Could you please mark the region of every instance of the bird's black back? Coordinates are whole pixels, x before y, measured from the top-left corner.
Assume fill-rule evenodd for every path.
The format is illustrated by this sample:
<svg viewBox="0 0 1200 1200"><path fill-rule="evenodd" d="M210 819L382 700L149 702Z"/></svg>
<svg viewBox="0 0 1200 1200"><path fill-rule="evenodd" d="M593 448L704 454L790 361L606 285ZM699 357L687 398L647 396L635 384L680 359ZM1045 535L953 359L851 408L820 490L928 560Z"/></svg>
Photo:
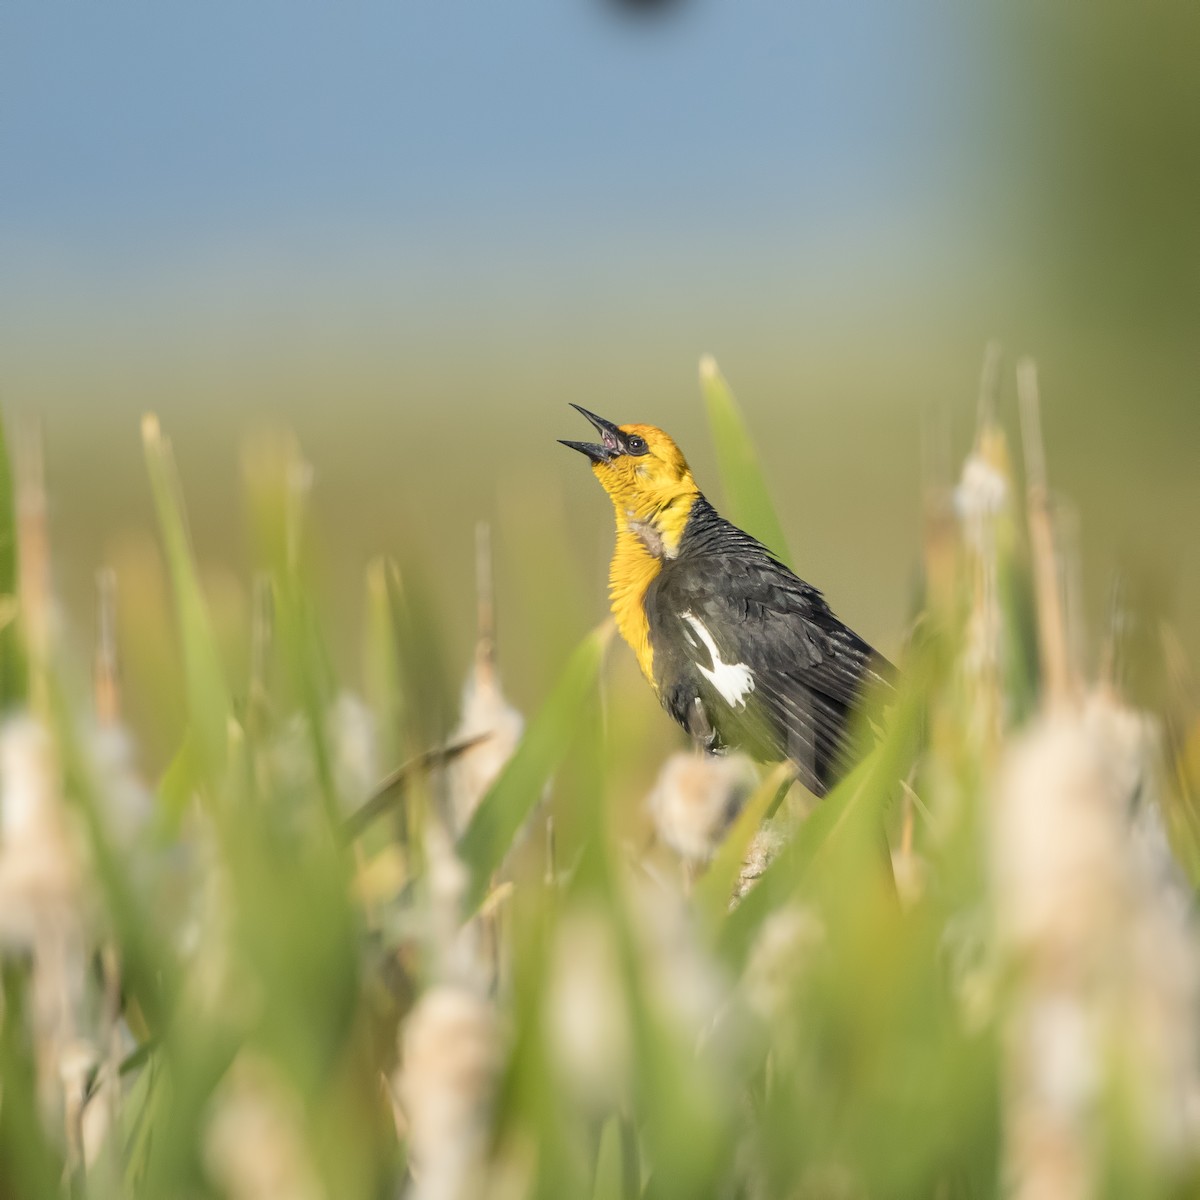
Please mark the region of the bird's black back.
<svg viewBox="0 0 1200 1200"><path fill-rule="evenodd" d="M654 672L663 706L689 731L712 748L739 747L764 760L791 759L805 785L821 796L855 756L856 715L869 685L891 686L896 672L886 660L834 616L819 591L796 576L755 539L720 516L702 496L693 505L676 557L666 561L647 591L644 602L654 654Z"/></svg>

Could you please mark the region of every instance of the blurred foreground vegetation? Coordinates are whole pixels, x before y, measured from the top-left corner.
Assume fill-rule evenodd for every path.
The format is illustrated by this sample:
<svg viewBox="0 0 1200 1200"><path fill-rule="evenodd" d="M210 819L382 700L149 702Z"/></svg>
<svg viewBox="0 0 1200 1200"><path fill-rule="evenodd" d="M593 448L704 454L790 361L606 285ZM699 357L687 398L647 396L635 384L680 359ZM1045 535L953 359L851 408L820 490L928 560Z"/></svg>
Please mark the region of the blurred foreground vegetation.
<svg viewBox="0 0 1200 1200"><path fill-rule="evenodd" d="M1200 865L1200 726L1177 638L1117 594L1100 644L1082 645L1077 534L1049 491L1034 367L1018 366L1019 415L997 414L999 359L988 354L971 450L957 454L943 429L928 431L922 575L902 664L906 681L875 753L818 806L783 788L785 772L680 752L669 721L642 722L644 696L606 626L583 636L532 713L518 714L501 690L487 530L478 545L478 648L464 690L444 664L442 621L423 584L434 565L376 560L365 577L360 676L336 677L305 546L312 477L294 441L264 440L247 450L244 484L254 562L248 617L237 627L196 568L170 444L152 417L142 435L171 593L157 595L146 576L101 573L94 649L83 653L64 629L54 596L39 445L27 436L10 445L0 481L0 911L0 1196L565 1197L1195 1196L1200 1187L1200 961L1192 882ZM783 541L742 414L711 362L701 375L729 515L776 545ZM138 658L138 677L185 696L186 733L157 780L146 776L121 662ZM651 795L631 794L632 764L650 755L664 767ZM1152 675L1162 711L1134 707L1129 682ZM536 580L547 612L567 583Z"/></svg>

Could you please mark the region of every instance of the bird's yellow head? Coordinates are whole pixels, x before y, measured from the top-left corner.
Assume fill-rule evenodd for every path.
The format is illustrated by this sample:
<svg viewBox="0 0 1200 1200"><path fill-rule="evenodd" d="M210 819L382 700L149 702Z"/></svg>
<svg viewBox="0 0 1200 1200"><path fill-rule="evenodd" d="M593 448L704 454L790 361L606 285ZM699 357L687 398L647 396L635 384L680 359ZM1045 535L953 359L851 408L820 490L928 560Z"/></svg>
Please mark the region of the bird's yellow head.
<svg viewBox="0 0 1200 1200"><path fill-rule="evenodd" d="M643 424L615 425L577 405L572 405L593 423L603 440L599 444L563 440L563 444L581 452L591 460L593 472L614 502L619 512L633 519L646 519L682 500L694 500L698 490L685 458L673 440L659 428Z"/></svg>
<svg viewBox="0 0 1200 1200"><path fill-rule="evenodd" d="M693 502L700 493L684 456L671 438L657 427L641 424L616 425L576 405L572 405L592 423L601 436L600 443L565 441L561 443L585 454L591 460L593 472L613 501L619 529L632 526L640 533L656 534L666 540L666 553L673 553Z"/></svg>

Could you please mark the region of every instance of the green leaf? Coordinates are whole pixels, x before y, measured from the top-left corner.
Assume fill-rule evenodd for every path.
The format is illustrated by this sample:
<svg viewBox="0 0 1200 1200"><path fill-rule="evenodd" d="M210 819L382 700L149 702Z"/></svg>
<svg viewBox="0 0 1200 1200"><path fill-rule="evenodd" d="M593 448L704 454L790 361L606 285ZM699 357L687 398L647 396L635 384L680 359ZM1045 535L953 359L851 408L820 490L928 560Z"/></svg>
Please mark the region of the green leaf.
<svg viewBox="0 0 1200 1200"><path fill-rule="evenodd" d="M157 1034L169 1014L177 991L176 962L167 942L161 940L137 872L132 871L112 837L106 821L107 803L94 763L79 735L68 697L54 673L48 673L48 713L53 729L64 793L79 816L87 839L90 863L104 896L105 906L122 960L122 989L135 999L151 1029Z"/></svg>
<svg viewBox="0 0 1200 1200"><path fill-rule="evenodd" d="M788 561L788 550L782 527L777 515L742 411L714 359L706 354L700 361L700 381L726 502L726 517L762 542L783 561Z"/></svg>
<svg viewBox="0 0 1200 1200"><path fill-rule="evenodd" d="M380 752L385 761L399 757L403 741L404 699L401 665L401 652L397 635L388 576L396 571L395 565L382 558L375 558L368 565L366 575L366 617L363 644L363 671L366 695L379 726Z"/></svg>
<svg viewBox="0 0 1200 1200"><path fill-rule="evenodd" d="M200 783L200 779L194 740L189 731L185 731L184 737L177 751L160 778L158 786L159 811L166 828L173 832L177 830L186 810Z"/></svg>
<svg viewBox="0 0 1200 1200"><path fill-rule="evenodd" d="M319 801L331 832L340 825L340 806L334 768L334 751L326 721L336 690L313 593L306 572L306 516L312 473L294 436L270 436L247 447L244 476L253 541L264 577L269 580L273 619L273 654L284 670L291 698L303 715Z"/></svg>
<svg viewBox="0 0 1200 1200"><path fill-rule="evenodd" d="M499 868L519 830L538 803L551 776L567 752L597 680L606 647L614 629L608 621L588 635L573 653L551 694L529 726L517 750L485 796L459 842L458 852L472 875L466 904L472 911L484 898L493 872Z"/></svg>
<svg viewBox="0 0 1200 1200"><path fill-rule="evenodd" d="M0 1196L60 1196L63 1166L59 1152L44 1130L39 1117L37 1068L30 1030L33 1025L30 966L7 959L0 961L0 997L4 1010L4 1019L0 1024L0 1076L5 1084L0 1100Z"/></svg>
<svg viewBox="0 0 1200 1200"><path fill-rule="evenodd" d="M729 917L721 931L720 943L727 957L736 964L742 961L763 922L810 880L814 868L838 848L853 845L864 853L877 854L884 815L911 763L919 737L922 714L922 693L910 682L890 715L883 738L869 756L855 766L820 802Z"/></svg>
<svg viewBox="0 0 1200 1200"><path fill-rule="evenodd" d="M622 1127L622 1118L613 1114L605 1122L602 1128L596 1158L593 1200L631 1200L639 1194L638 1181L636 1175L636 1157L633 1151L632 1139Z"/></svg>
<svg viewBox="0 0 1200 1200"><path fill-rule="evenodd" d="M157 418L148 414L143 421L142 432L147 469L159 521L174 593L179 633L183 646L186 693L189 713L189 730L204 777L211 784L217 781L224 765L227 747L227 723L231 714L231 702L192 553L170 442L162 435Z"/></svg>
<svg viewBox="0 0 1200 1200"><path fill-rule="evenodd" d="M18 572L16 508L13 476L4 431L0 424L0 711L5 711L25 699L27 680L26 667L17 616L18 598Z"/></svg>
<svg viewBox="0 0 1200 1200"><path fill-rule="evenodd" d="M410 784L422 775L435 767L446 765L465 752L487 741L490 735L483 734L423 752L391 772L378 785L370 797L341 822L342 838L349 843L361 836L379 816L402 803Z"/></svg>

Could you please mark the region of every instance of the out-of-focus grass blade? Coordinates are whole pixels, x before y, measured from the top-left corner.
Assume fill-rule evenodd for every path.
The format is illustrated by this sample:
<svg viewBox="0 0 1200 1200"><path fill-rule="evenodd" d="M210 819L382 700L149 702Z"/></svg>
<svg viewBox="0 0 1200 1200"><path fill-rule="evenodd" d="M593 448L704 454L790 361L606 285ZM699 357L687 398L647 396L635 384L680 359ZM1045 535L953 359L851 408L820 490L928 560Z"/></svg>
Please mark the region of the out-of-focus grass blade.
<svg viewBox="0 0 1200 1200"><path fill-rule="evenodd" d="M466 905L473 910L485 896L492 873L499 868L521 826L537 804L550 777L566 753L574 737L578 722L597 680L604 652L614 629L608 621L588 635L571 656L552 693L528 727L518 749L481 802L459 843L459 852L472 877Z"/></svg>
<svg viewBox="0 0 1200 1200"><path fill-rule="evenodd" d="M177 828L197 788L202 781L193 735L189 732L185 736L174 756L164 770L159 780L157 791L159 806L159 816L167 830L173 831Z"/></svg>
<svg viewBox="0 0 1200 1200"><path fill-rule="evenodd" d="M458 701L457 688L450 686L451 676L442 639L444 626L443 609L428 573L415 562L402 566L389 561L384 575L399 655L400 679L405 704L403 733L409 740L405 749L408 754L418 753L427 746L444 741L454 724Z"/></svg>
<svg viewBox="0 0 1200 1200"><path fill-rule="evenodd" d="M381 755L385 761L394 761L401 756L404 698L401 669L401 653L396 631L387 576L396 570L395 565L377 557L368 564L366 575L366 617L363 647L363 674L366 694L378 723Z"/></svg>
<svg viewBox="0 0 1200 1200"><path fill-rule="evenodd" d="M331 831L336 831L341 818L327 718L335 692L334 673L327 655L313 594L305 572L306 518L313 473L293 436L269 436L247 447L244 462L244 479L256 553L271 588L274 652L284 670L290 690L304 717L319 799Z"/></svg>
<svg viewBox="0 0 1200 1200"><path fill-rule="evenodd" d="M0 424L0 711L5 711L25 698L26 674L17 616L18 568L14 482L4 429Z"/></svg>
<svg viewBox="0 0 1200 1200"><path fill-rule="evenodd" d="M54 725L66 795L72 799L86 831L91 862L105 897L105 903L115 931L122 958L123 987L137 1002L152 1029L158 1033L172 1008L177 985L175 961L167 943L160 940L132 874L111 839L104 817L104 800L91 763L80 742L66 696L52 675L48 696L50 715Z"/></svg>
<svg viewBox="0 0 1200 1200"><path fill-rule="evenodd" d="M593 1200L630 1200L638 1194L638 1181L634 1175L632 1156L627 1152L626 1139L623 1134L620 1117L614 1115L609 1117L602 1128L596 1158Z"/></svg>
<svg viewBox="0 0 1200 1200"><path fill-rule="evenodd" d="M730 899L751 842L774 798L793 772L788 763L781 763L766 775L745 805L694 890L694 902L709 928L715 928L728 911Z"/></svg>
<svg viewBox="0 0 1200 1200"><path fill-rule="evenodd" d="M432 768L449 763L466 751L487 740L490 734L482 734L448 745L431 749L403 764L381 781L371 796L342 822L342 836L348 843L362 835L374 820L403 800L406 789L413 779Z"/></svg>
<svg viewBox="0 0 1200 1200"><path fill-rule="evenodd" d="M707 354L700 361L700 381L725 496L728 518L757 538L785 562L789 557L786 541L743 415L732 392L713 358Z"/></svg>
<svg viewBox="0 0 1200 1200"><path fill-rule="evenodd" d="M151 414L144 417L142 429L145 458L174 592L180 637L182 642L190 732L206 778L213 783L224 765L227 742L227 723L232 707L217 647L192 554L184 510L169 441L163 436L157 418Z"/></svg>
<svg viewBox="0 0 1200 1200"><path fill-rule="evenodd" d="M895 707L882 742L821 801L729 917L721 931L721 947L732 961L740 964L763 921L788 900L805 881L812 867L839 839L877 839L885 809L904 776L918 738L922 711L922 693L910 683Z"/></svg>
<svg viewBox="0 0 1200 1200"><path fill-rule="evenodd" d="M40 1120L37 1089L37 1070L30 1033L34 1023L28 1010L32 1007L29 965L5 960L0 965L0 996L4 1009L4 1019L0 1023L0 1078L5 1083L0 1100L0 1194L7 1196L51 1196L61 1194L62 1166L60 1155L44 1131Z"/></svg>
<svg viewBox="0 0 1200 1200"><path fill-rule="evenodd" d="M632 1120L628 1138L622 1138L622 1187L626 1195L650 1197L695 1197L713 1194L712 1180L723 1178L730 1151L727 1128L729 1090L717 1076L712 1057L697 1048L696 1032L668 994L678 962L651 906L666 899L629 885L620 850L611 830L611 811L596 803L589 812L590 831L581 844L579 860L561 897L565 909L575 904L606 924L623 986L624 1020L628 1020L629 1090ZM593 775L601 775L613 749L589 730L580 735L581 747L571 757L591 757L579 751L593 751ZM594 1194L613 1194L613 1165L598 1163Z"/></svg>

